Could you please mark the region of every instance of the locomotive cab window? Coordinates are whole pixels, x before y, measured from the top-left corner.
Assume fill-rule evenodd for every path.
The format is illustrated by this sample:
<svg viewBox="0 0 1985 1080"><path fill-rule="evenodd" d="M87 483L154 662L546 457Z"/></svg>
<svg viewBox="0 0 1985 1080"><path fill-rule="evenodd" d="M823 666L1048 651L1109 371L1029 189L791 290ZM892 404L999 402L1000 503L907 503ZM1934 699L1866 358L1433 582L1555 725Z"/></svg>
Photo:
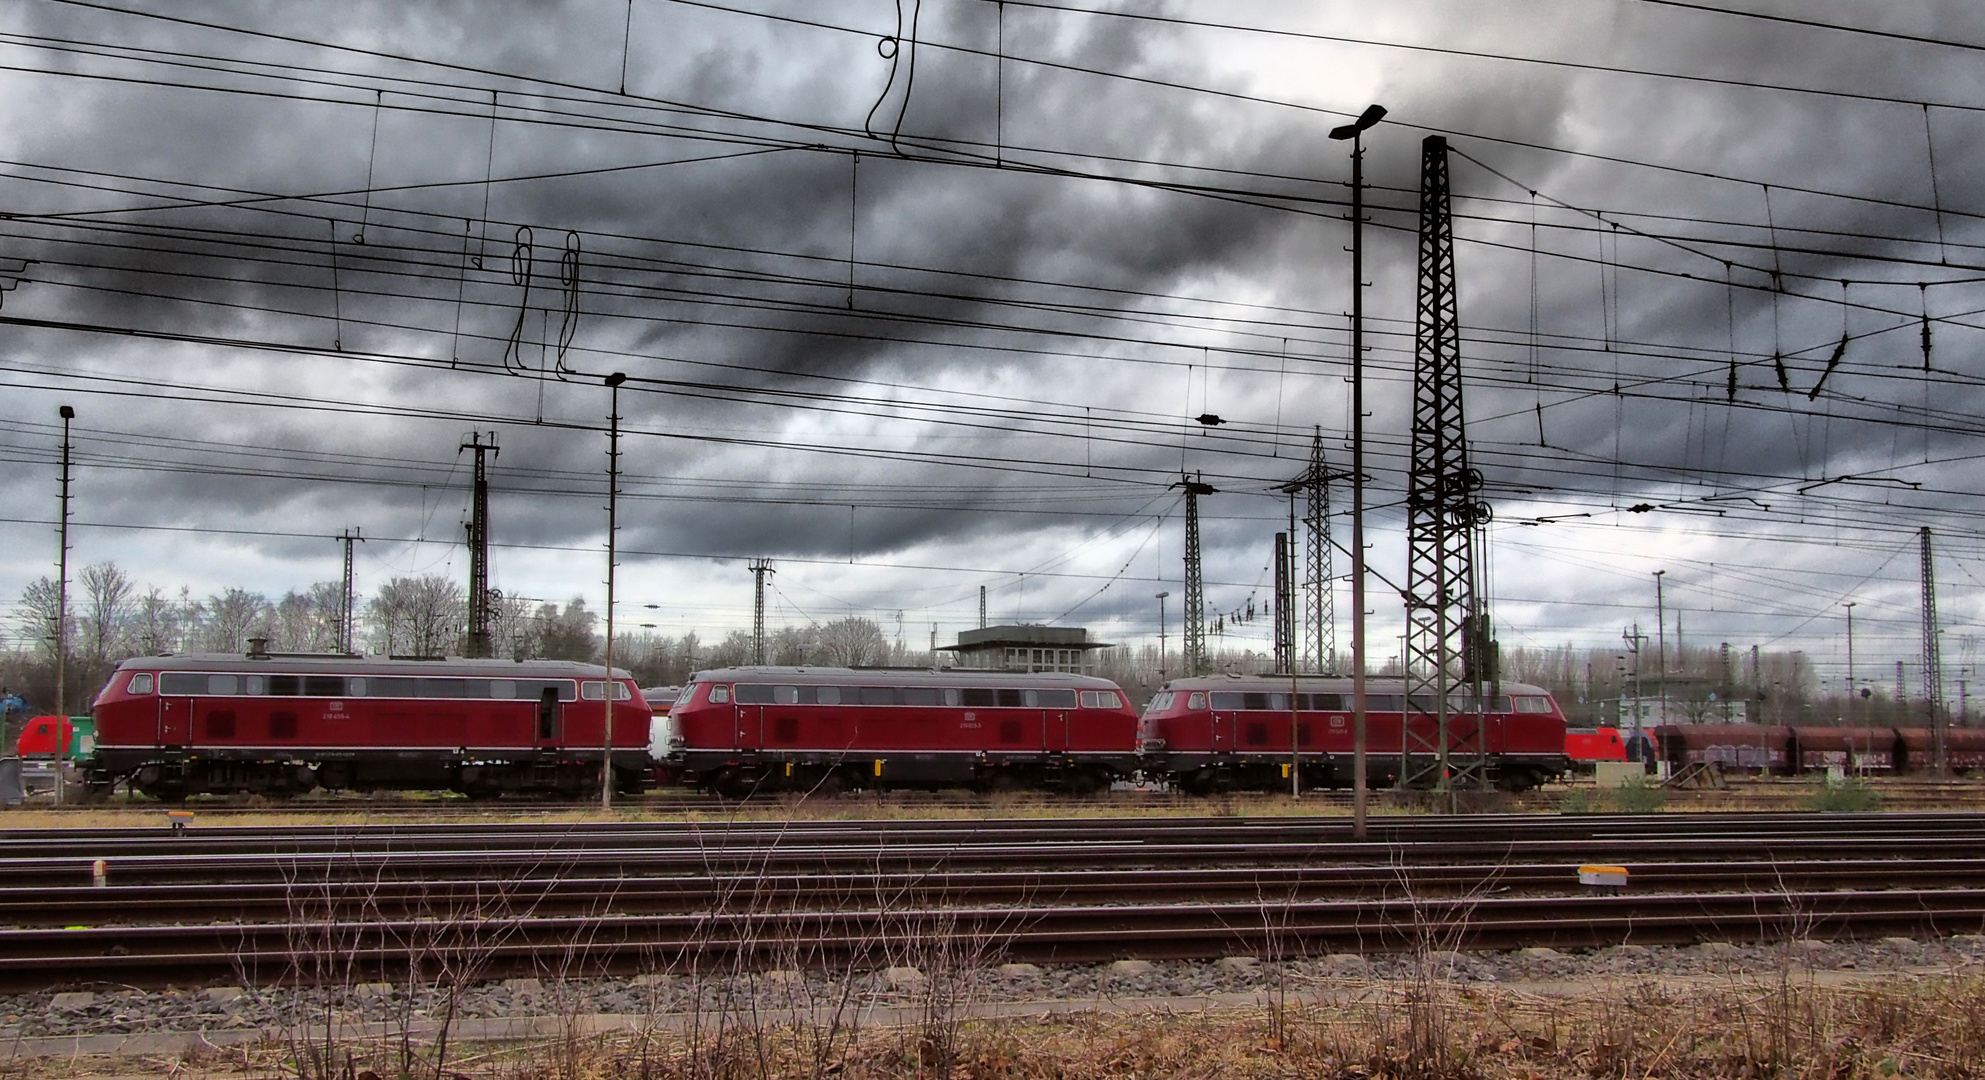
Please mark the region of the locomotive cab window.
<svg viewBox="0 0 1985 1080"><path fill-rule="evenodd" d="M1550 698L1543 696L1519 696L1514 699L1515 712L1523 714L1550 714L1552 711Z"/></svg>
<svg viewBox="0 0 1985 1080"><path fill-rule="evenodd" d="M709 700L711 704L724 704L729 702L731 698L731 690L729 686L720 684L712 687L710 691Z"/></svg>
<svg viewBox="0 0 1985 1080"><path fill-rule="evenodd" d="M1187 708L1194 711L1207 709L1207 696L1203 693L1195 692L1190 695L1187 704Z"/></svg>
<svg viewBox="0 0 1985 1080"><path fill-rule="evenodd" d="M127 693L134 695L148 695L153 692L154 678L151 673L140 673L132 676L127 685Z"/></svg>
<svg viewBox="0 0 1985 1080"><path fill-rule="evenodd" d="M1121 707L1121 701L1116 693L1111 691L1098 691L1086 690L1080 692L1080 707L1087 709L1116 709Z"/></svg>
<svg viewBox="0 0 1985 1080"><path fill-rule="evenodd" d="M1171 708L1175 697L1174 691L1163 691L1154 697L1147 707L1147 711L1153 713L1163 713Z"/></svg>
<svg viewBox="0 0 1985 1080"><path fill-rule="evenodd" d="M1070 689L1043 689L1038 692L1041 706L1053 709L1071 709L1077 707L1078 699L1077 692Z"/></svg>

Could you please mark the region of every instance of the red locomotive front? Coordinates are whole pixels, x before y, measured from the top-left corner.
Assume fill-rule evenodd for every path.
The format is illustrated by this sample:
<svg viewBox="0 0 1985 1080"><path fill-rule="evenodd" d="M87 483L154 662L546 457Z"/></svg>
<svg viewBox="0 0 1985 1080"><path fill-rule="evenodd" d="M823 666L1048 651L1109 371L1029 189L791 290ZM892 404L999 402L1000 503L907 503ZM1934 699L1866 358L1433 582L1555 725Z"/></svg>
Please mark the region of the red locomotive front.
<svg viewBox="0 0 1985 1080"><path fill-rule="evenodd" d="M1136 716L1120 688L1106 680L1069 674L960 671L868 671L840 668L752 667L699 672L681 694L664 725L665 765L693 784L738 797L765 790L835 791L855 787L933 787L967 785L990 789L1042 787L1089 793L1134 773Z"/></svg>
<svg viewBox="0 0 1985 1080"><path fill-rule="evenodd" d="M1352 680L1333 676L1218 676L1170 681L1152 699L1140 723L1139 738L1147 775L1172 780L1188 791L1286 787L1291 766L1299 768L1304 786L1342 787L1352 782L1354 739ZM1522 790L1560 775L1566 769L1564 717L1546 689L1522 684L1504 684L1485 710L1471 710L1459 695L1450 700L1448 753L1484 756L1490 779L1508 790ZM1396 678L1367 680L1367 773L1374 786L1396 783L1404 765L1407 775L1429 775L1437 757L1439 723L1435 699L1416 700L1409 716L1403 681Z"/></svg>
<svg viewBox="0 0 1985 1080"><path fill-rule="evenodd" d="M251 653L140 657L122 663L94 703L98 745L89 783L102 792L124 779L137 791L168 799L199 793L291 793L324 788L455 790L478 796L514 791L581 792L599 787L608 686L603 667L573 662L450 659L402 660L342 656ZM617 787L636 790L646 772L649 710L626 673L615 671L611 758Z"/></svg>

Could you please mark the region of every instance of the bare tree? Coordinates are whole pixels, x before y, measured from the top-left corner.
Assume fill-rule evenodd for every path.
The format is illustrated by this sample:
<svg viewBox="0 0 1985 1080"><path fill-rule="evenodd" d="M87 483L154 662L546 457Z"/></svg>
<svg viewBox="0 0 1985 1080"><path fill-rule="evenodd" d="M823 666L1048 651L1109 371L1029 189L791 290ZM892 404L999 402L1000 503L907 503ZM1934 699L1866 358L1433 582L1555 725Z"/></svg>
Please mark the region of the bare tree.
<svg viewBox="0 0 1985 1080"><path fill-rule="evenodd" d="M267 596L238 588L229 588L224 592L210 596L205 604L206 612L203 629L204 646L212 652L242 652L251 637L269 637L273 608Z"/></svg>
<svg viewBox="0 0 1985 1080"><path fill-rule="evenodd" d="M275 647L286 651L329 652L338 648L343 587L341 582L328 581L314 584L305 592L288 592L275 606L272 628Z"/></svg>
<svg viewBox="0 0 1985 1080"><path fill-rule="evenodd" d="M755 641L751 634L742 630L733 630L717 645L712 648L707 657L707 664L712 667L728 667L752 664L755 653Z"/></svg>
<svg viewBox="0 0 1985 1080"><path fill-rule="evenodd" d="M180 650L184 640L186 619L182 606L167 596L163 590L154 585L132 602L129 620L129 643L135 655L156 655Z"/></svg>
<svg viewBox="0 0 1985 1080"><path fill-rule="evenodd" d="M870 618L850 616L820 626L818 641L810 662L830 666L872 666L886 663L890 655L890 644L879 626Z"/></svg>
<svg viewBox="0 0 1985 1080"><path fill-rule="evenodd" d="M546 603L540 606L534 618L538 657L592 662L603 644L593 628L598 618L586 608L583 599L575 597L560 610L556 604Z"/></svg>
<svg viewBox="0 0 1985 1080"><path fill-rule="evenodd" d="M43 577L30 583L23 591L16 620L21 636L31 643L36 655L50 661L54 658L60 605L58 584L53 578ZM73 619L67 630L73 643Z"/></svg>
<svg viewBox="0 0 1985 1080"><path fill-rule="evenodd" d="M435 656L458 650L466 620L466 594L462 583L436 575L423 575L415 577L396 577L383 586L366 607L375 648L388 654Z"/></svg>
<svg viewBox="0 0 1985 1080"><path fill-rule="evenodd" d="M83 595L83 611L78 623L79 647L87 666L102 669L109 661L123 658L115 655L123 646L135 585L127 574L112 561L85 566L78 575Z"/></svg>

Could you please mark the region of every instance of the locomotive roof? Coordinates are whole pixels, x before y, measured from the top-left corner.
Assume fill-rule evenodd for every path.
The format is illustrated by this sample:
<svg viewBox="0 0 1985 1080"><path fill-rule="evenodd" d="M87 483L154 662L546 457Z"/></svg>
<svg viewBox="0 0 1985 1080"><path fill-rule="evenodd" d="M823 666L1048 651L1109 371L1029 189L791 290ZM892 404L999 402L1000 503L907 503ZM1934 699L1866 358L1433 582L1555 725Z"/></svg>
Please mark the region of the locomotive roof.
<svg viewBox="0 0 1985 1080"><path fill-rule="evenodd" d="M1107 679L1068 673L1000 671L952 668L933 671L928 669L908 670L856 669L840 667L784 666L742 666L696 672L690 679L699 682L799 682L841 685L934 685L945 686L984 685L1122 690L1117 684Z"/></svg>
<svg viewBox="0 0 1985 1080"><path fill-rule="evenodd" d="M294 654L186 653L131 658L122 662L118 668L160 671L315 673L355 675L432 675L465 677L600 678L605 670L601 665L563 660L523 660L450 657L438 659L399 659L377 656L348 656L332 654ZM626 670L615 668L615 677L628 678Z"/></svg>
<svg viewBox="0 0 1985 1080"><path fill-rule="evenodd" d="M1218 675L1173 679L1160 686L1160 691L1193 691L1234 690L1258 692L1288 691L1292 676L1285 674L1272 675ZM1354 687L1351 676L1302 674L1293 677L1297 683L1299 691L1351 693ZM1405 694L1404 680L1398 677L1366 677L1367 692L1377 694ZM1540 686L1505 681L1496 689L1503 694L1549 694L1548 690ZM1459 692L1463 687L1451 687L1450 692Z"/></svg>

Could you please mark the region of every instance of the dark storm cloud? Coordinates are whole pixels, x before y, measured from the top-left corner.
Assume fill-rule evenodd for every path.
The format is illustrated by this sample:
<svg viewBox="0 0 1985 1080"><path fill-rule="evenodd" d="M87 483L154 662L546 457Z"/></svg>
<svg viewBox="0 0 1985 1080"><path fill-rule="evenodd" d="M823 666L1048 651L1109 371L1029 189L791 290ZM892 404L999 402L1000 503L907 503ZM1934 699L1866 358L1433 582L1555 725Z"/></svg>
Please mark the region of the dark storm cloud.
<svg viewBox="0 0 1985 1080"><path fill-rule="evenodd" d="M943 564L1006 570L1039 562L1133 515L1172 514L1163 540L1132 557L1145 528L1128 528L1082 572L1127 577L1081 608L1081 617L1152 624L1149 576L1177 574L1176 501L1161 488L1182 465L1217 476L1224 492L1206 506L1211 610L1241 601L1261 576L1280 503L1262 494L1298 465L1213 439L1178 440L1172 419L1203 409L1301 443L1319 422L1341 463L1347 276L1341 206L1293 214L1118 183L906 160L858 134L870 112L886 136L904 99L876 42L895 26L888 3L777 7L791 16L863 27L852 34L638 0L627 67L630 94L814 126L718 120L617 101L624 4L519 1L294 9L208 2L173 14L602 89L586 110L619 120L778 135L820 147L565 178L515 178L752 150L715 141L528 124L530 110L556 104L505 89L492 152L485 77L34 1L9 15L22 32L323 66L359 76L309 102L22 76L23 96L63 122L12 124L7 156L31 163L290 195L342 192L335 200L102 217L149 228L112 236L54 223L18 223L19 252L48 265L6 300L6 313L510 368L510 376L8 331L16 358L142 374L161 382L309 395L446 414L421 420L181 402L91 401L91 425L260 448L231 466L175 445L158 452L189 471L108 471L92 481L93 513L107 519L329 534L360 520L383 535L455 538L466 479L455 445L470 428L499 429L499 541L586 549L600 537L605 371L627 371L624 544L632 550L835 559L934 549ZM1549 491L1523 512L1581 511L1769 488L1775 508L1729 521L1727 532L1807 528L1799 482L1910 466L1886 420L1924 391L1897 374L1920 359L1911 328L1856 341L1817 402L1806 401L1840 332L1837 278L1916 280L1923 270L1784 250L1785 295L1757 291L1769 253L1709 241L1770 242L1760 187L1515 146L1571 147L1730 176L1921 203L1930 199L1919 110L1482 60L1305 45L1300 67L1250 69L1258 38L1014 7L1005 14L1008 55L1356 111L1375 98L1394 113L1370 138L1374 467L1388 546L1403 485L1414 217L1422 124L1517 180L1514 186L1454 159L1466 321L1477 460L1498 492ZM1341 117L1006 61L1000 149L993 59L929 44L919 50L900 141L916 157L969 156L1342 198L1346 148L1324 136ZM1954 53L1631 6L1542 5L1528 14L1431 3L1385 11L1385 36L1451 46L1956 101L1975 101L1979 74ZM1935 257L1935 221L1922 211L1778 191L1771 205L1780 243ZM1286 305L1322 315L1251 311L1265 326L1164 324L1014 306L1037 299L1148 313L1180 302L1000 281L1028 279ZM1933 109L1943 205L1975 212L1980 119ZM921 18L927 42L993 48L995 5L928 2ZM912 407L941 387L1041 401L962 426L930 424ZM458 117L420 114L407 93L382 95L374 153L372 77L384 73L459 83ZM1537 295L1546 389L1526 382L1531 295L1525 186L1546 197ZM8 201L34 212L140 204L143 198L7 181ZM1088 578L1006 585L1018 609L1051 618L1103 584ZM1701 237L1702 259L1549 207L1551 198L1603 209L1632 227ZM582 238L580 311L558 380L566 232ZM1975 12L1927 3L1890 17L1958 37L1985 37ZM1511 560L1500 571L1518 596L1577 592L1563 572ZM311 539L239 540L321 578ZM1074 415L1136 414L1125 444L1078 435ZM758 390L870 396L855 414L818 411ZM1313 178L1291 181L1103 162L1084 153ZM1950 415L1976 411L1970 381L1940 379L1933 404ZM1855 284L1853 300L1906 313L1915 289ZM1899 493L1924 520L1968 506L1969 495ZM1655 543L1612 532L1572 541L1624 560ZM1735 311L1740 390L1725 401L1726 302ZM1045 475L1080 465L1136 470L1134 485ZM510 270L520 225L532 230L528 305ZM1939 356L1963 356L1977 332L1940 324ZM999 473L917 458L974 464L1020 457L1054 463ZM1309 29L1345 32L1354 9L1318 8ZM174 79L297 91L296 85L179 72ZM1267 6L1235 21L1297 26L1300 15ZM1918 467L1905 478L1950 490L1955 469ZM1958 288L1930 290L1939 312L1976 307ZM1558 623L1618 621L1602 608L1554 614ZM1969 435L1938 434L1936 455L1970 453ZM54 55L66 70L150 70ZM1851 312L1857 334L1907 316ZM0 484L15 503L42 489L19 477ZM1013 333L1015 324L1134 340ZM1969 240L1976 223L1953 212L1946 235ZM1725 297L1720 259L1751 289ZM1772 352L1786 353L1790 393L1777 389ZM45 416L55 398L34 391L21 408ZM316 464L284 460L281 449L324 452ZM312 483L337 473L374 484Z"/></svg>

